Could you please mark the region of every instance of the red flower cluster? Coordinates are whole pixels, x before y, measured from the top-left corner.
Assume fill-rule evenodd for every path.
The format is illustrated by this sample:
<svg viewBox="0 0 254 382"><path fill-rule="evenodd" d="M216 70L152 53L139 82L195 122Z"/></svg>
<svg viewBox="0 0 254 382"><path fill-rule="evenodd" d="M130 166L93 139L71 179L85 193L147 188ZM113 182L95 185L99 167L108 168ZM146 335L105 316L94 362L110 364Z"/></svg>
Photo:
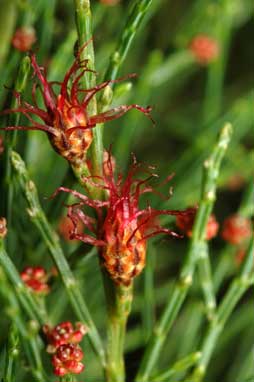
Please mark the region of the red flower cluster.
<svg viewBox="0 0 254 382"><path fill-rule="evenodd" d="M49 275L44 268L39 266L35 267L27 266L20 274L20 276L23 281L26 285L28 287L34 291L35 293L45 295L49 293L50 289L49 285L47 284L49 277Z"/></svg>
<svg viewBox="0 0 254 382"><path fill-rule="evenodd" d="M47 324L43 328L44 332L48 341L47 352L53 354L52 359L52 364L54 368L54 374L61 376L71 373L78 374L82 372L85 366L81 362L83 357L83 353L81 349L78 344L82 341L83 336L86 334L87 330L85 326L81 323L76 323L74 328L71 322L67 321L68 322L63 322L57 325L53 328L50 328Z"/></svg>
<svg viewBox="0 0 254 382"><path fill-rule="evenodd" d="M214 39L206 35L204 35L200 34L200 35L195 36L191 42L189 48L194 55L196 59L199 63L204 65L208 64L213 61L218 57L219 53L219 51L218 42Z"/></svg>
<svg viewBox="0 0 254 382"><path fill-rule="evenodd" d="M33 27L24 26L16 30L16 31L12 39L12 43L13 47L22 52L24 52L29 51L32 47L32 46L36 41L36 35L35 31Z"/></svg>
<svg viewBox="0 0 254 382"><path fill-rule="evenodd" d="M251 223L249 219L239 215L235 214L230 216L224 221L221 235L223 239L231 244L238 245L242 244L247 239L251 236Z"/></svg>
<svg viewBox="0 0 254 382"><path fill-rule="evenodd" d="M142 112L150 118L151 107L144 108L136 104L119 106L105 112L94 115L90 115L88 111L89 104L97 92L105 88L110 84L124 79L106 81L90 89L82 89L80 86L80 79L88 72L93 72L88 67L88 60L81 60L80 55L82 50L80 50L74 62L66 74L62 82L49 82L46 77L45 68L40 67L37 62L34 54L31 54L31 63L34 70L34 75L37 77L42 93L45 109L39 108L36 101L36 90L37 84L34 82L32 94L34 105L21 101L20 94L14 94L19 102L19 108L3 110L2 114L17 113L22 113L30 122L32 126L10 126L3 128L6 130L40 130L46 132L55 151L70 162L75 167L79 167L81 162L83 163L86 158L86 154L93 140L93 134L92 129L96 124L101 123L115 119L121 116L131 109L136 109ZM58 95L54 90L55 85L61 86ZM43 122L39 123L34 117L38 118ZM135 76L129 75L128 78ZM86 47L86 43L82 49Z"/></svg>
<svg viewBox="0 0 254 382"><path fill-rule="evenodd" d="M97 180L96 184L91 178L86 178L85 180L104 190L107 197L107 201L92 200L82 194L64 187L58 188L53 197L61 191L70 193L79 199L79 202L69 206L68 211L68 216L72 220L75 227L71 235L71 239L78 239L86 243L100 247L100 252L102 263L113 280L118 284L129 285L134 276L139 275L145 265L147 239L156 235L163 233L178 237L179 235L170 229L161 227L158 217L162 215L185 216L193 212L193 208L185 211L161 210L154 209L149 206L143 209L138 208L141 195L146 193L155 192L153 188L147 184L149 180L157 175L151 172L152 168L145 169L135 162L135 160L125 180L120 173L115 179L114 172L114 163L109 153L107 161L104 161L104 173L103 177L93 177ZM84 205L94 208L97 214L97 220L86 214L83 209ZM78 233L76 228L80 220L90 233ZM144 179L137 178L137 174L141 171L148 173L148 177ZM169 176L166 182L172 178Z"/></svg>
<svg viewBox="0 0 254 382"><path fill-rule="evenodd" d="M193 210L193 214L183 215L181 215L177 216L176 221L176 226L184 233L189 237L193 236L192 235L192 230L196 214L196 210L194 208ZM210 240L216 236L219 228L219 225L214 214L213 214L209 217L206 229L206 240Z"/></svg>
<svg viewBox="0 0 254 382"><path fill-rule="evenodd" d="M63 376L67 374L80 374L84 369L84 364L80 361L82 361L84 355L82 350L79 346L72 344L63 344L57 348L56 352L52 358L52 364L54 368L54 374L59 376Z"/></svg>

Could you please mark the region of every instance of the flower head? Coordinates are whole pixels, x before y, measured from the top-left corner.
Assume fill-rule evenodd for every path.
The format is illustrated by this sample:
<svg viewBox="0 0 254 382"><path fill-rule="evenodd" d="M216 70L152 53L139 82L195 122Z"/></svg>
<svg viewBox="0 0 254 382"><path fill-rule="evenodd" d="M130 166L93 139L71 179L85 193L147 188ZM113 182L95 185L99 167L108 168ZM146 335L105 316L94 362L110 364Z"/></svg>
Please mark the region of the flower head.
<svg viewBox="0 0 254 382"><path fill-rule="evenodd" d="M193 213L191 215L191 213L187 215L181 215L177 216L176 221L176 226L184 233L189 237L193 236L192 235L192 231L196 214L197 210L193 209ZM206 228L206 240L210 240L216 236L219 228L219 223L218 223L214 214L213 214L209 216L209 217Z"/></svg>
<svg viewBox="0 0 254 382"><path fill-rule="evenodd" d="M54 197L59 191L69 192L79 199L79 202L69 206L68 211L68 215L72 220L75 227L77 227L78 221L82 221L86 229L91 232L79 234L75 228L71 236L74 239L78 239L86 243L98 246L100 250L102 264L106 269L112 279L118 284L129 285L134 276L139 275L145 265L147 239L156 235L163 233L173 236L181 236L169 229L162 227L159 221L159 216L164 215L171 215L175 216L188 214L193 209L184 211L164 210L157 210L149 206L143 209L139 208L140 197L146 193L155 192L153 188L147 184L149 180L157 176L152 172L153 168L147 169L143 169L135 160L125 180L121 173L116 177L114 176L113 163L110 154L106 163L104 162L104 177L93 177L98 180L94 183L91 177L86 179L87 182L92 182L94 186L99 187L106 191L107 201L91 200L87 196L63 187L61 187L55 192ZM97 213L97 220L86 214L83 209L84 206L89 206L95 209ZM142 179L137 176L142 171L148 173L147 179ZM168 177L167 181L172 178Z"/></svg>
<svg viewBox="0 0 254 382"><path fill-rule="evenodd" d="M56 352L52 358L52 364L54 368L54 374L59 376L63 376L67 374L80 374L84 370L84 366L82 360L84 355L82 349L78 345L72 344L64 344L59 346Z"/></svg>
<svg viewBox="0 0 254 382"><path fill-rule="evenodd" d="M44 105L44 109L38 107L36 100L36 82L33 86L32 94L34 105L21 101L20 94L15 94L19 104L17 108L4 110L1 114L6 114L18 112L23 114L30 122L32 126L8 126L3 129L8 130L40 130L46 132L55 151L70 162L75 167L79 167L81 162L85 160L87 151L92 143L93 137L92 129L96 124L101 123L115 119L121 116L131 109L136 109L142 112L150 118L151 107L144 108L136 104L128 105L123 105L95 115L90 115L88 108L90 102L97 93L111 84L123 80L106 81L89 89L81 89L80 82L85 73L93 71L88 68L88 60L81 60L80 56L81 52L80 49L74 62L66 74L62 82L51 82L47 80L45 68L39 66L33 53L31 53L31 63L39 84L42 94ZM54 86L60 86L59 92L55 91ZM34 119L34 117L39 118L41 123ZM127 77L132 77L135 75L130 75ZM86 48L86 44L82 49Z"/></svg>
<svg viewBox="0 0 254 382"><path fill-rule="evenodd" d="M28 287L38 294L44 294L44 295L49 293L50 289L49 285L47 283L49 276L44 268L39 266L35 267L27 266L20 274L20 276L23 281L26 285Z"/></svg>
<svg viewBox="0 0 254 382"><path fill-rule="evenodd" d="M205 65L217 59L219 52L218 42L214 39L206 35L201 34L194 37L191 42L189 48L194 55L196 59L200 64L204 64Z"/></svg>
<svg viewBox="0 0 254 382"><path fill-rule="evenodd" d="M224 240L232 244L237 245L241 244L247 239L251 236L251 223L249 219L244 217L237 214L236 214L229 216L223 223L223 225L221 235Z"/></svg>
<svg viewBox="0 0 254 382"><path fill-rule="evenodd" d="M87 331L86 326L81 323L76 323L74 328L71 322L67 321L59 324L54 327L55 328L51 328L47 325L44 325L43 330L46 336L48 342L47 353L54 353L58 347L64 344L76 344L81 342L83 337Z"/></svg>
<svg viewBox="0 0 254 382"><path fill-rule="evenodd" d="M33 27L24 26L17 29L12 39L12 43L13 47L22 52L25 52L30 50L32 46L36 41L36 35L35 31Z"/></svg>

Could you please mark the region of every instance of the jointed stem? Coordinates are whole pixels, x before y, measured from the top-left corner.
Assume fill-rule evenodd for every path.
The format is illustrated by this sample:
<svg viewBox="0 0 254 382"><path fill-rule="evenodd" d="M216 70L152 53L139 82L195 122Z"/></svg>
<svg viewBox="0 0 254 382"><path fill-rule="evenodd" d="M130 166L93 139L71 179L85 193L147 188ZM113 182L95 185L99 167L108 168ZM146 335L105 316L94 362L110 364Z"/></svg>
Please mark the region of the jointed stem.
<svg viewBox="0 0 254 382"><path fill-rule="evenodd" d="M33 222L37 227L48 248L57 267L68 295L71 304L78 318L86 324L89 330L88 333L91 343L102 364L105 365L105 356L104 351L99 334L92 319L89 311L79 288L79 286L70 268L59 243L59 239L57 235L50 225L42 209L39 201L36 187L29 177L27 170L24 163L21 158L17 153L13 152L12 155L12 163L17 173L20 186L26 197L29 207L28 212Z"/></svg>
<svg viewBox="0 0 254 382"><path fill-rule="evenodd" d="M17 131L9 132L6 136L7 147L6 160L6 166L5 181L8 186L7 195L7 200L6 205L7 211L6 215L9 227L11 224L11 216L13 197L13 189L12 170L10 157L12 149L15 147L17 139ZM30 70L30 59L27 55L21 61L16 81L14 87L15 91L21 94L24 90L26 86L27 81ZM18 126L20 118L20 114L17 113L9 116L9 122L8 120L10 126ZM16 108L18 105L18 100L14 97L11 104L11 108Z"/></svg>
<svg viewBox="0 0 254 382"><path fill-rule="evenodd" d="M233 310L242 296L247 291L250 286L254 284L253 262L254 242L254 237L252 237L240 275L234 279L229 287L227 292L220 305L218 309L216 319L212 321L209 327L202 346L200 351L201 351L202 356L199 361L197 366L192 375L191 380L200 382L203 378L208 364L219 337L225 325Z"/></svg>
<svg viewBox="0 0 254 382"><path fill-rule="evenodd" d="M136 378L136 382L143 382L148 381L152 371L159 357L162 347L176 317L184 301L188 291L191 285L196 264L199 258L204 258L207 252L207 248L205 240L206 232L206 226L215 200L216 188L216 184L222 159L224 155L230 139L232 128L230 124L226 124L221 132L217 143L209 159L204 164L204 178L201 199L193 230L193 235L190 244L189 250L178 281L177 282L159 321L156 326L154 332L151 337L142 360L138 374Z"/></svg>

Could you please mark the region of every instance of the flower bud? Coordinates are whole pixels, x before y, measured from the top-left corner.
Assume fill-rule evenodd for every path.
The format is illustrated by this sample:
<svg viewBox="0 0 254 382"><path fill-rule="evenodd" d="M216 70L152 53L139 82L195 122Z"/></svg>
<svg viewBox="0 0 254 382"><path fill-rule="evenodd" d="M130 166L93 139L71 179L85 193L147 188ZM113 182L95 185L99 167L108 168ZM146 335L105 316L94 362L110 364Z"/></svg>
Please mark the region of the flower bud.
<svg viewBox="0 0 254 382"><path fill-rule="evenodd" d="M73 327L72 323L68 321L60 323L53 328L51 328L47 325L44 325L43 330L46 336L49 345L47 348L47 353L54 353L58 347L64 344L68 344L72 343L75 344L80 343L83 337L87 332L86 326L79 322L75 324L75 327Z"/></svg>
<svg viewBox="0 0 254 382"><path fill-rule="evenodd" d="M48 279L48 275L45 269L44 268L39 266L35 267L28 266L21 272L20 276L23 281L26 285L28 287L38 294L45 295L49 293L50 292L50 288L48 284L47 283Z"/></svg>
<svg viewBox="0 0 254 382"><path fill-rule="evenodd" d="M205 65L216 60L219 54L219 50L218 43L216 40L206 35L198 35L193 38L193 39L190 44L189 48L194 55L197 61L201 64Z"/></svg>
<svg viewBox="0 0 254 382"><path fill-rule="evenodd" d="M36 36L35 31L33 27L24 26L16 30L16 31L12 39L12 43L13 47L22 52L25 52L30 50L32 46L36 41Z"/></svg>
<svg viewBox="0 0 254 382"><path fill-rule="evenodd" d="M192 231L196 214L197 210L193 209L193 213L191 215L191 213L187 215L181 215L177 216L176 221L176 226L185 234L189 237L193 236L192 235ZM206 240L210 240L216 236L219 228L219 225L214 214L211 214L209 218L207 223L206 230Z"/></svg>
<svg viewBox="0 0 254 382"><path fill-rule="evenodd" d="M83 354L82 350L78 345L72 344L64 344L59 346L56 352L52 358L52 364L54 368L54 374L59 376L63 376L67 374L79 374L84 370L84 365L80 362L83 358Z"/></svg>
<svg viewBox="0 0 254 382"><path fill-rule="evenodd" d="M244 217L237 214L234 214L225 219L223 225L221 235L223 239L231 244L238 245L242 243L251 236L251 223L249 219Z"/></svg>

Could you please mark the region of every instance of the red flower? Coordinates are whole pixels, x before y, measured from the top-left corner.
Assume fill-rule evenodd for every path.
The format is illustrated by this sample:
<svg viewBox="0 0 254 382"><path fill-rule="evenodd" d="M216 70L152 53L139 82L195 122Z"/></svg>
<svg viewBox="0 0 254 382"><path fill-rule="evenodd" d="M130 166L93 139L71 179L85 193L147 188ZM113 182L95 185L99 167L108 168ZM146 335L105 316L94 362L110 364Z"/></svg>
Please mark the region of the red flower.
<svg viewBox="0 0 254 382"><path fill-rule="evenodd" d="M201 34L194 37L190 44L190 49L196 58L197 61L201 64L208 64L213 61L218 57L219 53L219 51L218 42L214 39L206 35Z"/></svg>
<svg viewBox="0 0 254 382"><path fill-rule="evenodd" d="M30 50L32 46L36 41L36 35L35 31L33 27L24 26L16 30L16 31L12 39L12 43L13 47L22 52L25 52Z"/></svg>
<svg viewBox="0 0 254 382"><path fill-rule="evenodd" d="M177 216L176 221L176 226L184 233L189 237L193 236L192 235L192 230L197 210L193 209L193 213L191 215L191 213L187 215L181 215ZM206 229L206 240L210 240L217 235L218 229L219 229L219 225L214 214L213 214L209 217Z"/></svg>
<svg viewBox="0 0 254 382"><path fill-rule="evenodd" d="M75 228L71 237L92 245L99 246L102 262L111 277L116 283L120 284L129 285L134 276L140 273L145 266L146 250L146 243L147 239L156 235L163 233L174 236L180 236L169 228L163 228L158 221L159 215L172 215L176 216L189 214L191 210L184 211L158 210L154 209L149 206L143 209L139 209L139 200L142 194L151 192L155 192L152 187L148 186L147 182L156 175L146 169L142 169L135 161L125 180L120 173L115 180L111 155L108 156L106 172L104 163L104 177L94 177L101 183L94 183L91 178L86 178L86 181L92 182L94 186L100 187L106 191L107 201L91 200L87 196L63 187L58 188L54 195L61 191L70 193L79 199L79 203L69 206L68 215L72 220L76 228L79 221L82 221L89 233L79 234ZM82 210L83 206L89 206L95 209L97 213L97 220L89 216ZM150 173L147 179L140 179L136 177L137 173L141 171Z"/></svg>
<svg viewBox="0 0 254 382"><path fill-rule="evenodd" d="M86 326L81 323L76 323L74 328L71 322L67 321L68 322L63 322L57 325L53 328L51 328L47 325L44 325L43 330L46 336L49 345L47 348L47 353L54 353L58 347L64 344L76 344L80 342L87 331Z"/></svg>
<svg viewBox="0 0 254 382"><path fill-rule="evenodd" d="M221 235L224 240L232 244L238 245L242 243L251 236L251 223L249 219L239 215L235 214L230 216L224 221Z"/></svg>
<svg viewBox="0 0 254 382"><path fill-rule="evenodd" d="M22 126L10 126L3 128L6 130L38 130L45 131L48 135L53 148L63 157L67 159L73 166L79 167L81 162L85 160L87 151L92 142L93 136L92 128L97 124L112 120L121 116L131 109L136 109L142 112L150 118L151 107L144 108L136 104L119 106L105 112L94 115L89 115L88 106L94 96L108 85L123 80L106 81L90 89L80 89L79 82L86 72L92 72L88 67L88 60L80 60L80 50L77 57L65 76L63 82L49 82L46 77L45 68L39 67L36 61L35 55L31 53L31 62L35 75L38 79L41 87L45 110L42 109L37 106L35 94L36 90L36 83L34 83L32 93L34 105L21 101L20 94L16 94L20 106L15 109L7 109L1 113L6 114L18 112L23 114L31 123L30 127ZM61 86L58 95L54 90L53 85ZM42 122L40 123L32 118L37 116ZM132 77L135 75L130 75L127 77Z"/></svg>
<svg viewBox="0 0 254 382"><path fill-rule="evenodd" d="M59 376L63 376L70 373L75 374L80 374L84 369L84 365L80 362L83 358L83 354L82 350L78 345L70 344L64 344L59 346L56 352L52 358L52 364L54 368L54 374Z"/></svg>
<svg viewBox="0 0 254 382"><path fill-rule="evenodd" d="M50 289L47 283L48 279L48 275L44 268L42 267L36 266L38 267L34 267L28 266L30 267L26 267L21 273L20 276L23 281L26 285L28 287L34 291L35 293L42 294L48 294L50 290Z"/></svg>

